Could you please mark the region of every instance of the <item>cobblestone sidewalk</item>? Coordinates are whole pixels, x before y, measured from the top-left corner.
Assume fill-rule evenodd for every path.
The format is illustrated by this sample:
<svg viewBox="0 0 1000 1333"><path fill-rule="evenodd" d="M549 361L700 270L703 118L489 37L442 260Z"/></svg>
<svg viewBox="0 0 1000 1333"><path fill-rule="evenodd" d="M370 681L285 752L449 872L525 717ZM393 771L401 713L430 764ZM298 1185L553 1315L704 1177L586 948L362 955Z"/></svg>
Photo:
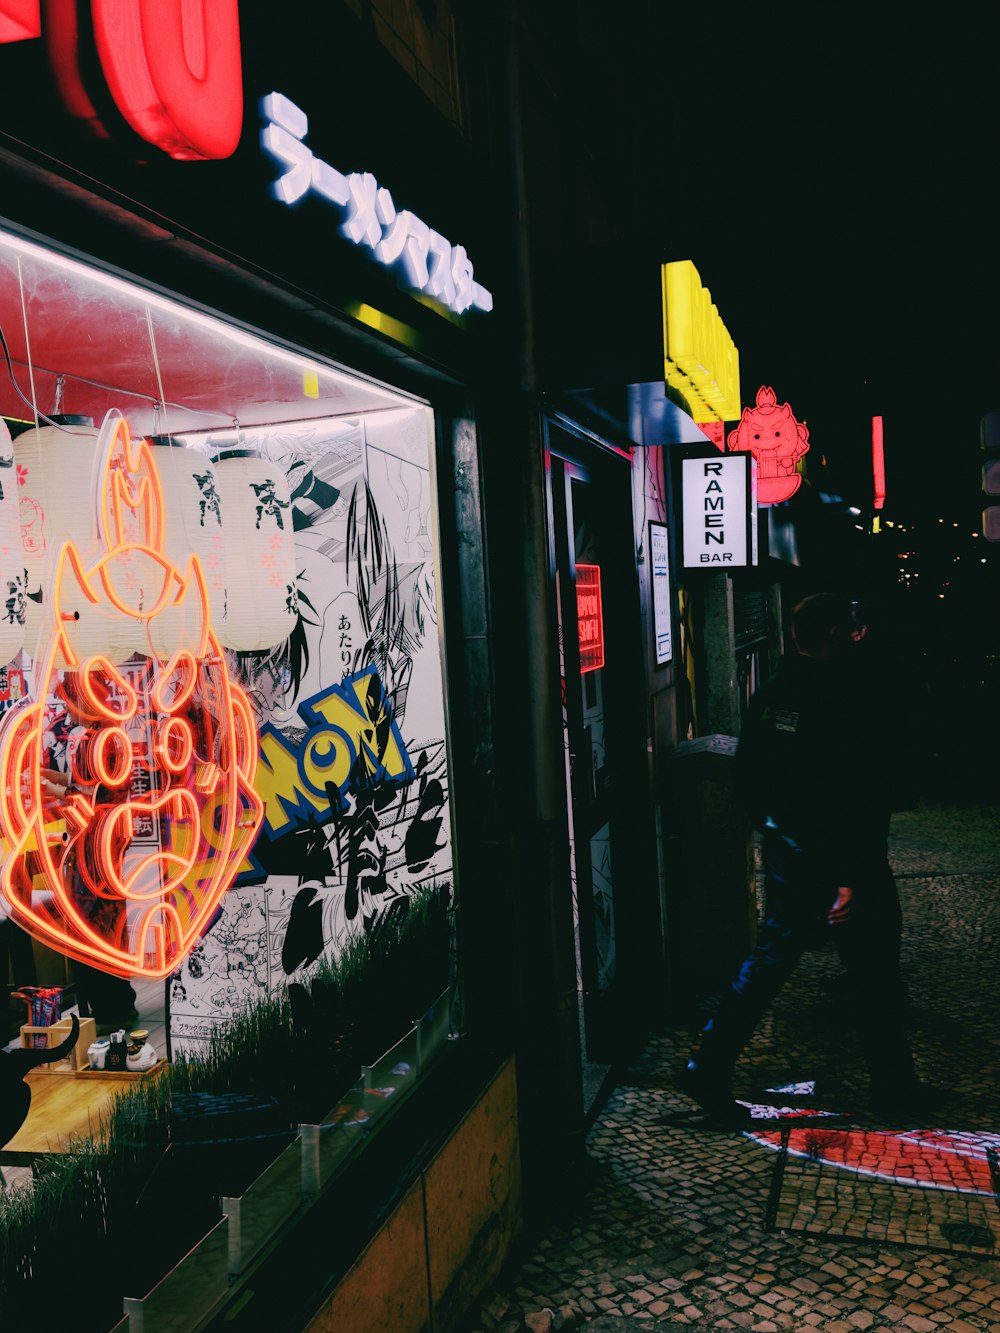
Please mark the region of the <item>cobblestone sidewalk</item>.
<svg viewBox="0 0 1000 1333"><path fill-rule="evenodd" d="M791 1130L784 1145L779 1131L725 1132L698 1128L690 1104L672 1085L694 1035L688 1027L667 1028L651 1036L640 1059L624 1073L588 1137L587 1180L574 1219L525 1238L517 1266L468 1322L467 1330L618 1330L637 1322L667 1328L802 1330L841 1333L888 1329L912 1333L1000 1331L1000 1216L995 1151L1000 1148L1000 987L1000 821L994 806L935 804L894 816L890 848L904 909L904 963L909 995L909 1025L919 1071L945 1095L931 1125L879 1125L859 1113L845 1123ZM740 1093L818 1079L821 1093L806 1106L831 1111L862 1107L866 1080L856 1043L844 1030L828 989L839 968L834 954L818 953L808 957L757 1031L737 1070Z"/></svg>

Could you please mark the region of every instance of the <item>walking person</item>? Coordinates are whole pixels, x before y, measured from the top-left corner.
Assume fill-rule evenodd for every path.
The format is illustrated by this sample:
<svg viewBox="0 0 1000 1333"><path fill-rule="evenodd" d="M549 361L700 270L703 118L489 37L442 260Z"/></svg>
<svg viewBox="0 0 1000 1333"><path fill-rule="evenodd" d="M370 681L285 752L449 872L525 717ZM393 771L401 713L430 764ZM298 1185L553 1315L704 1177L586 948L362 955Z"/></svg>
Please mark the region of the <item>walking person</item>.
<svg viewBox="0 0 1000 1333"><path fill-rule="evenodd" d="M757 828L761 830L765 888L764 917L755 947L747 956L705 1028L681 1078L681 1089L714 1117L736 1124L750 1115L733 1097L732 1072L760 1017L793 973L804 951L833 941L845 969L853 1013L869 1069L871 1107L881 1119L920 1113L924 1089L917 1079L904 1027L904 995L899 966L898 902L885 888L887 811L875 753L879 705L869 677L852 669L853 627L851 602L834 594L822 593L804 599L794 608L791 627L794 651L786 654L773 678L753 696L736 755L737 783Z"/></svg>

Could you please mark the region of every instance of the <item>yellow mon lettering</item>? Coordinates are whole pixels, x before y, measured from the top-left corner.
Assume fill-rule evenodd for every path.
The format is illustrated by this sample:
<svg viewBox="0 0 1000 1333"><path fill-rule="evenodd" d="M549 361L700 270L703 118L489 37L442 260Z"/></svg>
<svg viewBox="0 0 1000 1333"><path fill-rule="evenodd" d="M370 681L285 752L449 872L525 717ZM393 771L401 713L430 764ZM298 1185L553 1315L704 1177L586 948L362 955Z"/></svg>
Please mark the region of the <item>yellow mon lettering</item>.
<svg viewBox="0 0 1000 1333"><path fill-rule="evenodd" d="M362 742L367 743L368 738L365 733L373 731L377 721L371 718L367 704L369 684L372 678L378 679L374 670L349 683L349 688L357 699L357 706L339 692L329 692L325 697L311 701L312 710L330 724L344 732L360 752ZM393 731L389 731L385 753L378 758L388 778L401 778L406 776L408 768Z"/></svg>
<svg viewBox="0 0 1000 1333"><path fill-rule="evenodd" d="M284 803L294 808L307 801L318 811L330 808L326 795L312 792L302 786L299 781L298 754L289 748L278 734L266 732L260 736L261 761L258 765L254 783L255 790L264 801L266 822L273 834L283 831L291 822Z"/></svg>
<svg viewBox="0 0 1000 1333"><path fill-rule="evenodd" d="M202 811L200 826L205 851L204 858L197 861L185 879L189 885L208 880L217 866L216 858L222 842L214 821L215 810L210 802ZM237 850L242 849L246 853L240 863L236 872L238 877L254 870L254 866L248 854L252 849L255 839L251 831L237 827L234 845ZM238 811L237 822L241 818Z"/></svg>
<svg viewBox="0 0 1000 1333"><path fill-rule="evenodd" d="M393 728L388 731L382 756L374 755L374 734L379 720L371 717L368 706L370 683L378 675L372 671L341 687L335 687L322 696L308 701L312 713L328 725L330 729L316 728L300 749L292 749L275 731L265 731L260 738L260 757L254 784L256 792L265 801L265 817L272 836L283 832L293 820L288 811L308 805L321 814L330 810L326 784L331 783L341 792L349 781L354 761L365 747L381 765L387 778L405 778L409 772L408 761L401 750Z"/></svg>

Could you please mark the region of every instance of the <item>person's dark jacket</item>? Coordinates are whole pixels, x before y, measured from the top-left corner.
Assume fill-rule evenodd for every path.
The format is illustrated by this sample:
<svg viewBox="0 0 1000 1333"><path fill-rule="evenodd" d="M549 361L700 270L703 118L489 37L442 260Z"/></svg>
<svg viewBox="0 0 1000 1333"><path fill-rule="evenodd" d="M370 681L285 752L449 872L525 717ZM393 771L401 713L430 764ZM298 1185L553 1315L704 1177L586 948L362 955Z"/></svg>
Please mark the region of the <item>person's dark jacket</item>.
<svg viewBox="0 0 1000 1333"><path fill-rule="evenodd" d="M876 702L846 659L820 660L792 652L784 656L774 677L753 696L742 730L736 757L736 778L741 797L757 828L768 822L819 858L839 884L852 885L864 871L880 839L884 842L889 807L878 760Z"/></svg>

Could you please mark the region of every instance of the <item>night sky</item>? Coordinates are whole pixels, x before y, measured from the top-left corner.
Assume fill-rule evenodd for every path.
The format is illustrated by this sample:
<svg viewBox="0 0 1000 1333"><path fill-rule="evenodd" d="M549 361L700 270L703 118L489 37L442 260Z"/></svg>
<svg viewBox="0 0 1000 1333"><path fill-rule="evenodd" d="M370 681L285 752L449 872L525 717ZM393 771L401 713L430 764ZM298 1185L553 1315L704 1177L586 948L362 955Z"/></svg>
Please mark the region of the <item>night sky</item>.
<svg viewBox="0 0 1000 1333"><path fill-rule="evenodd" d="M654 168L666 258L692 258L740 352L743 401L752 402L759 384L769 384L809 426L811 447L827 457L831 475L863 505L870 499L870 417L879 412L885 421L888 506L909 512L979 522L980 417L1000 407L1000 209L994 200L1000 117L994 96L997 17L964 22L961 11L925 27L917 12L896 11L896 29L872 6L863 14L832 6L796 11L794 23L763 6L733 18L728 9L717 11L718 26L673 5L639 6L658 38L646 49L649 109L665 152Z"/></svg>

